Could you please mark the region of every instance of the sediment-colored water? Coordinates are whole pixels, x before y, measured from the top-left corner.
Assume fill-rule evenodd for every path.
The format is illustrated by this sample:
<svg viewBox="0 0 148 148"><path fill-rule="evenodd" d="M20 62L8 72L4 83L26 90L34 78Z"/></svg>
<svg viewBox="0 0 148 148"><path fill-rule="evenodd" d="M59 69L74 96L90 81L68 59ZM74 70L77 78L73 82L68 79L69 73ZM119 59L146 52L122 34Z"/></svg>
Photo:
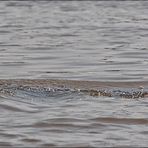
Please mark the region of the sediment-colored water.
<svg viewBox="0 0 148 148"><path fill-rule="evenodd" d="M148 95L148 56L147 52L148 42L148 1L46 1L0 1L0 102L0 147L105 147L109 146L114 147L147 147L148 143Z"/></svg>
<svg viewBox="0 0 148 148"><path fill-rule="evenodd" d="M43 147L47 146L52 147L98 147L98 145L105 146L145 146L147 143L147 124L148 126L147 109L148 97L141 94L147 93L147 82L107 82L85 81L61 80L33 80L25 79L21 80L0 80L0 107L1 113L0 118L1 120L0 125L1 129L0 136L3 141L0 142L0 145L7 146L30 146ZM102 95L95 94L100 92L97 90L102 90ZM135 92L142 95L135 97ZM143 86L142 90L138 86Z"/></svg>

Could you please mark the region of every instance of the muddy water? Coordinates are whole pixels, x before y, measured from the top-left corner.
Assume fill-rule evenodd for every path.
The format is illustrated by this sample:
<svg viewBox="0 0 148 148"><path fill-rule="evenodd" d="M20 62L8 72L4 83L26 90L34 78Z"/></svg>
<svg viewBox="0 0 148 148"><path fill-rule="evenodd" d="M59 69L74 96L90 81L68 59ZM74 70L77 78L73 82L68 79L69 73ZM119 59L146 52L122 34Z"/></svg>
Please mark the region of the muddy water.
<svg viewBox="0 0 148 148"><path fill-rule="evenodd" d="M43 86L47 80L19 80L19 82L14 80L7 80L4 84L1 80L0 103L0 139L1 137L0 145L7 146L24 146L31 147L29 146L42 147L46 146L53 147L79 147L118 146L147 146L148 122L147 110L148 98L131 98L129 99L117 96L112 97L100 96L91 96L75 89L67 88L57 84L62 82L55 80L48 81L48 86ZM66 81L66 84L70 83L69 87L75 86L76 81ZM96 82L89 81L90 85L94 84ZM56 82L53 87L50 82ZM81 88L85 88L83 84L81 84ZM130 88L124 87L130 92ZM103 86L103 85L96 84L100 87ZM39 84L44 81L46 81L40 85ZM120 87L117 88L122 91Z"/></svg>
<svg viewBox="0 0 148 148"><path fill-rule="evenodd" d="M99 2L95 1L37 1L0 1L0 79L63 79L84 80L94 80L99 82L92 82L79 81L79 83L67 81L61 81L59 86L68 88L71 86L79 88L100 88L109 87L110 90L114 86L120 91L123 87L128 93L132 89L138 90L141 85L146 92L148 87L147 82L148 80L148 48L148 18L148 1L128 1L124 2L110 1L107 2L103 1ZM52 93L48 93L42 89L38 90L38 84L44 89L45 81L41 81L35 85L21 81L21 90L16 88L15 80L11 81L12 88L1 80L0 81L0 146L16 147L16 146L55 147L59 146L64 147L76 147L129 146L148 146L148 116L147 111L148 97L141 97L133 99L129 99L116 96L93 96L87 95L78 91L52 91ZM35 91L28 89L22 90L22 87L27 85L35 87ZM99 81L111 81L111 83L104 83ZM5 90L9 87L9 91Z"/></svg>

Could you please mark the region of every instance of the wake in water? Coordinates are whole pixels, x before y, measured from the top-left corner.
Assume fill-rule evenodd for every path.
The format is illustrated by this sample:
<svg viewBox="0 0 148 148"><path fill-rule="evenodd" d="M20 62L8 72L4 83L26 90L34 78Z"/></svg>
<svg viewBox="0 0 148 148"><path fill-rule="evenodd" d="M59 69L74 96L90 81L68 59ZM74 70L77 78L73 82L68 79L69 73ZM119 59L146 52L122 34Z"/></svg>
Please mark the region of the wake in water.
<svg viewBox="0 0 148 148"><path fill-rule="evenodd" d="M141 98L148 97L148 87L145 87L141 86L137 88L135 87L126 87L127 84L128 86L128 81L124 87L122 83L121 82L121 87L116 85L114 84L116 83L109 83L95 82L89 81L91 82L81 81L73 81L69 80L65 81L55 80L1 80L0 93L2 95L7 95L20 97L24 97L26 98L30 96L31 97L50 97L59 95L63 94L65 95L68 93L81 93L86 94L92 96L101 96L114 97L133 98ZM90 87L86 87L86 83L88 83L87 85ZM78 83L82 83L80 85L76 84ZM131 86L131 82L129 82L129 86L130 84ZM109 85L113 84L112 85L112 86ZM94 86L95 83L95 88Z"/></svg>

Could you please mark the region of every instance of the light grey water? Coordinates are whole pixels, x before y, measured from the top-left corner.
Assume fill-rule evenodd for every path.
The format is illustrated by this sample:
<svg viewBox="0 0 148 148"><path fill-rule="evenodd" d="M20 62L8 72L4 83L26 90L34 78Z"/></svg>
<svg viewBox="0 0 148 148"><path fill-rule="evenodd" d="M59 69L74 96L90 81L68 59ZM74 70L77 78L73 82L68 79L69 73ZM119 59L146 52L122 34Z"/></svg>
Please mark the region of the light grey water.
<svg viewBox="0 0 148 148"><path fill-rule="evenodd" d="M144 81L148 80L148 1L128 1L124 2L118 1L62 1L6 1L4 2L0 1L0 79L23 78L40 78L49 79L53 78L60 79L92 80L101 81ZM119 146L148 146L148 114L147 110L148 98L140 99L128 99L112 97L95 97L89 96L79 93L72 93L70 92L57 94L56 92L52 95L46 96L39 94L29 93L21 94L20 91L18 96L11 96L7 94L0 94L0 146L5 145L9 147L24 146L33 146L37 147L48 146L78 147Z"/></svg>
<svg viewBox="0 0 148 148"><path fill-rule="evenodd" d="M110 1L106 2L88 1L73 1L66 2L58 1L54 2L42 1L31 2L26 1L24 2L0 2L0 67L1 71L0 76L2 78L56 78L94 80L103 81L148 80L148 53L147 49L148 45L148 2L124 2Z"/></svg>

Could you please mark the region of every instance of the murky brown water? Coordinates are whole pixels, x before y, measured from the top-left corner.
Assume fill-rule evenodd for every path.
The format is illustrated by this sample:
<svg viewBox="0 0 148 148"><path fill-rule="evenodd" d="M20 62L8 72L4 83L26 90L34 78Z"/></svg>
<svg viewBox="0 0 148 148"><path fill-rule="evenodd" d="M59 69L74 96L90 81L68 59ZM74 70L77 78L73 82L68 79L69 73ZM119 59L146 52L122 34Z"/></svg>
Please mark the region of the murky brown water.
<svg viewBox="0 0 148 148"><path fill-rule="evenodd" d="M148 80L148 1L128 1L124 2L110 1L107 2L103 1L35 1L0 1L0 79L62 79L85 80L120 82L131 81L136 83L136 85L123 85L127 89L134 86L137 90L141 84L144 84L144 89L148 88L147 83L143 83ZM91 96L79 92L63 91L57 92L47 95L42 91L33 92L29 90L21 91L16 90L17 94L13 95L5 93L0 93L0 146L16 147L17 146L25 146L44 147L42 146L55 147L59 146L66 147L72 147L132 146L148 146L148 116L147 111L148 97L133 99L127 99L119 97ZM88 87L96 85L91 82L86 84ZM114 83L109 85L114 87ZM117 87L121 87L119 82ZM75 86L74 81L71 85Z"/></svg>

